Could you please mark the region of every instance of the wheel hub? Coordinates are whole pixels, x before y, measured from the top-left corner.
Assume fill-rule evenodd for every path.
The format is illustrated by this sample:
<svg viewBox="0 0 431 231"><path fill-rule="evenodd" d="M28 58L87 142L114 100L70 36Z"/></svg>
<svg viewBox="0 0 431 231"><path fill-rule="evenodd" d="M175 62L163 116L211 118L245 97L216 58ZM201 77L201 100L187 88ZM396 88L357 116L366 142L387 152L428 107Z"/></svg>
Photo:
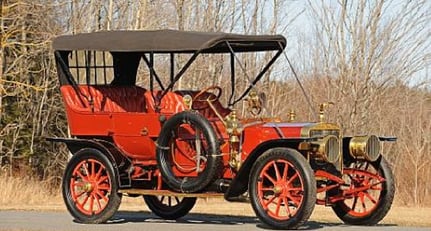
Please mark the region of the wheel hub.
<svg viewBox="0 0 431 231"><path fill-rule="evenodd" d="M279 185L275 186L273 190L275 195L278 196L283 192L283 187Z"/></svg>
<svg viewBox="0 0 431 231"><path fill-rule="evenodd" d="M86 192L88 193L93 191L94 188L92 183L88 182L86 182L82 187L81 189Z"/></svg>

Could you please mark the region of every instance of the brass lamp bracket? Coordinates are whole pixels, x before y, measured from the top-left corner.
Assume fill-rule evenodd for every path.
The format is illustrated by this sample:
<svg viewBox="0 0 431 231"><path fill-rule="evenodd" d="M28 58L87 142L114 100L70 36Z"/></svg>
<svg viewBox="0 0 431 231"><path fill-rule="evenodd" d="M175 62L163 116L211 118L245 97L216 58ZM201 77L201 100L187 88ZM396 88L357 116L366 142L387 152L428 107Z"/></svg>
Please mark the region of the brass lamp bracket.
<svg viewBox="0 0 431 231"><path fill-rule="evenodd" d="M324 121L325 119L325 109L330 105L334 105L334 103L332 102L326 102L319 105L319 121L322 122L326 122Z"/></svg>

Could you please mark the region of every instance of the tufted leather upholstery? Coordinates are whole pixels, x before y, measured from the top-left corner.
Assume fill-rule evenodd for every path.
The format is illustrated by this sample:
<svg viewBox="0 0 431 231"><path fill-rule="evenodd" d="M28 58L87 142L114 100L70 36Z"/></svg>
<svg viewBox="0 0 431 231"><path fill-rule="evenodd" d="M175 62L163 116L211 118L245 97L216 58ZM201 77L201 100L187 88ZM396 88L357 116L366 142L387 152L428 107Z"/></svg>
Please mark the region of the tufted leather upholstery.
<svg viewBox="0 0 431 231"><path fill-rule="evenodd" d="M65 104L73 110L81 112L92 112L92 108L88 100L93 99L93 112L155 112L155 104L151 92L136 86L94 86L80 85L77 87L81 90L78 92L70 85L65 85L61 87L61 91ZM161 101L160 105L161 113L174 114L185 110L185 106L182 97L187 94L191 95L192 97L198 93L198 91L177 91L173 92L168 92ZM219 101L213 103L220 114L224 117L230 113L229 109L223 107ZM210 107L198 111L206 118L215 118L217 117ZM154 91L155 98L160 97L162 91Z"/></svg>
<svg viewBox="0 0 431 231"><path fill-rule="evenodd" d="M92 110L89 101L91 98L93 101L93 112L146 112L146 102L143 96L146 90L142 88L135 86L94 86L80 85L77 87L81 90L78 92L70 85L65 85L61 87L61 92L65 103L74 110L84 112L91 112Z"/></svg>
<svg viewBox="0 0 431 231"><path fill-rule="evenodd" d="M165 96L162 99L160 103L160 112L163 113L172 114L180 112L185 110L185 105L183 101L182 96L174 92L167 92ZM148 92L145 92L145 98L147 99L148 105L148 110L155 111L155 102L153 97L150 91L146 91ZM155 97L155 98L159 98L161 96L162 92L163 91L154 91L153 93Z"/></svg>

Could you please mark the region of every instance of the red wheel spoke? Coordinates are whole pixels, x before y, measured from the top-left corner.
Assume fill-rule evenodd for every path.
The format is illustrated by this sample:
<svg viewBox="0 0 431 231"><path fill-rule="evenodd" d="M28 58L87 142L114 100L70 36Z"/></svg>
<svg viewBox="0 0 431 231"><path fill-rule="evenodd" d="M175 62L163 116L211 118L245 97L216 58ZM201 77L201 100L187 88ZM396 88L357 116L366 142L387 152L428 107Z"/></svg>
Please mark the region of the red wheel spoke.
<svg viewBox="0 0 431 231"><path fill-rule="evenodd" d="M296 196L287 196L293 203L295 206L295 207L299 207L300 203L300 198L298 199L294 197Z"/></svg>
<svg viewBox="0 0 431 231"><path fill-rule="evenodd" d="M108 176L102 176L98 179L97 184L100 184L106 180L110 179L109 178Z"/></svg>
<svg viewBox="0 0 431 231"><path fill-rule="evenodd" d="M88 193L86 197L85 197L83 202L81 203L80 204L77 200L77 203L81 205L84 210L84 207L86 204L89 198L89 197Z"/></svg>
<svg viewBox="0 0 431 231"><path fill-rule="evenodd" d="M88 178L90 175L90 173L87 166L88 165L88 161L84 161L86 162L82 164L83 167Z"/></svg>
<svg viewBox="0 0 431 231"><path fill-rule="evenodd" d="M262 188L259 190L264 191L274 191L274 188L272 187L264 187L266 188Z"/></svg>
<svg viewBox="0 0 431 231"><path fill-rule="evenodd" d="M278 216L279 216L280 209L282 200L282 198L278 198L275 211L275 215Z"/></svg>
<svg viewBox="0 0 431 231"><path fill-rule="evenodd" d="M78 199L79 198L84 194L87 192L85 191L83 191L81 192L74 197L74 198L75 203Z"/></svg>
<svg viewBox="0 0 431 231"><path fill-rule="evenodd" d="M100 176L104 168L102 167L104 166L99 166L99 168L95 176L95 179L98 179Z"/></svg>
<svg viewBox="0 0 431 231"><path fill-rule="evenodd" d="M92 193L90 196L90 208L89 210L92 214L94 210L94 197Z"/></svg>
<svg viewBox="0 0 431 231"><path fill-rule="evenodd" d="M265 172L263 175L267 178L269 178L267 179L271 181L272 184L273 182L274 186L276 184L276 180L272 178L269 174Z"/></svg>
<svg viewBox="0 0 431 231"><path fill-rule="evenodd" d="M283 181L287 181L287 177L289 165L286 163L283 171L282 179Z"/></svg>
<svg viewBox="0 0 431 231"><path fill-rule="evenodd" d="M298 172L295 172L295 173L289 180L286 184L288 185L292 184L293 181L297 178L298 178L299 174L298 176Z"/></svg>
<svg viewBox="0 0 431 231"><path fill-rule="evenodd" d="M292 213L291 214L290 207L288 201L289 200L285 197L283 197L283 201L285 205L286 209L286 211L289 217L291 217Z"/></svg>
<svg viewBox="0 0 431 231"><path fill-rule="evenodd" d="M95 162L93 159L91 162L91 172L90 177L94 179L95 175L96 175L95 170Z"/></svg>
<svg viewBox="0 0 431 231"><path fill-rule="evenodd" d="M100 200L101 199L97 198L98 194L95 194L95 196L98 208L97 212L101 211L103 208L100 202Z"/></svg>
<svg viewBox="0 0 431 231"><path fill-rule="evenodd" d="M263 205L264 208L267 209L268 205L273 202L276 197L274 196L272 196L269 200L268 198L266 203L263 201L264 202ZM264 198L261 199L266 200Z"/></svg>
<svg viewBox="0 0 431 231"><path fill-rule="evenodd" d="M364 192L364 195L374 204L378 203L377 202L374 197L369 194L368 192Z"/></svg>
<svg viewBox="0 0 431 231"><path fill-rule="evenodd" d="M301 187L297 188L289 188L289 191L295 191L302 192L303 190L303 188Z"/></svg>
<svg viewBox="0 0 431 231"><path fill-rule="evenodd" d="M98 184L98 189L101 190L110 190L110 185L106 184L100 184L99 186Z"/></svg>
<svg viewBox="0 0 431 231"><path fill-rule="evenodd" d="M273 163L273 165L276 175L276 179L279 180L281 179L280 173L276 162L275 161L271 162Z"/></svg>
<svg viewBox="0 0 431 231"><path fill-rule="evenodd" d="M88 176L81 175L83 174L78 170L77 172L76 170L76 173L82 180L87 181L88 181Z"/></svg>
<svg viewBox="0 0 431 231"><path fill-rule="evenodd" d="M106 194L105 196L101 191L97 191L96 193L100 198L101 199L105 201L107 203L109 200L107 196L106 198Z"/></svg>
<svg viewBox="0 0 431 231"><path fill-rule="evenodd" d="M87 183L80 181L74 181L76 182L72 182L72 186L75 187L81 187L85 185Z"/></svg>

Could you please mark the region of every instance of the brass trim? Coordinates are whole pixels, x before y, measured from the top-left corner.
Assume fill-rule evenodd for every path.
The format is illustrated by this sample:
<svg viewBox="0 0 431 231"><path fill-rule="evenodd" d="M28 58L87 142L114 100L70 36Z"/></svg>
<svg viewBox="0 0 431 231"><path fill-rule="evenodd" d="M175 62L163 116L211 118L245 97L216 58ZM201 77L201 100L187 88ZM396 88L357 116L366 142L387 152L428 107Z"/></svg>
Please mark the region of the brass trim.
<svg viewBox="0 0 431 231"><path fill-rule="evenodd" d="M310 132L313 130L340 130L340 128L338 125L331 123L316 123L306 126L304 126L301 130L301 137L310 137Z"/></svg>
<svg viewBox="0 0 431 231"><path fill-rule="evenodd" d="M182 99L187 111L191 110L193 102L193 97L192 99L191 95L187 94L183 96Z"/></svg>

